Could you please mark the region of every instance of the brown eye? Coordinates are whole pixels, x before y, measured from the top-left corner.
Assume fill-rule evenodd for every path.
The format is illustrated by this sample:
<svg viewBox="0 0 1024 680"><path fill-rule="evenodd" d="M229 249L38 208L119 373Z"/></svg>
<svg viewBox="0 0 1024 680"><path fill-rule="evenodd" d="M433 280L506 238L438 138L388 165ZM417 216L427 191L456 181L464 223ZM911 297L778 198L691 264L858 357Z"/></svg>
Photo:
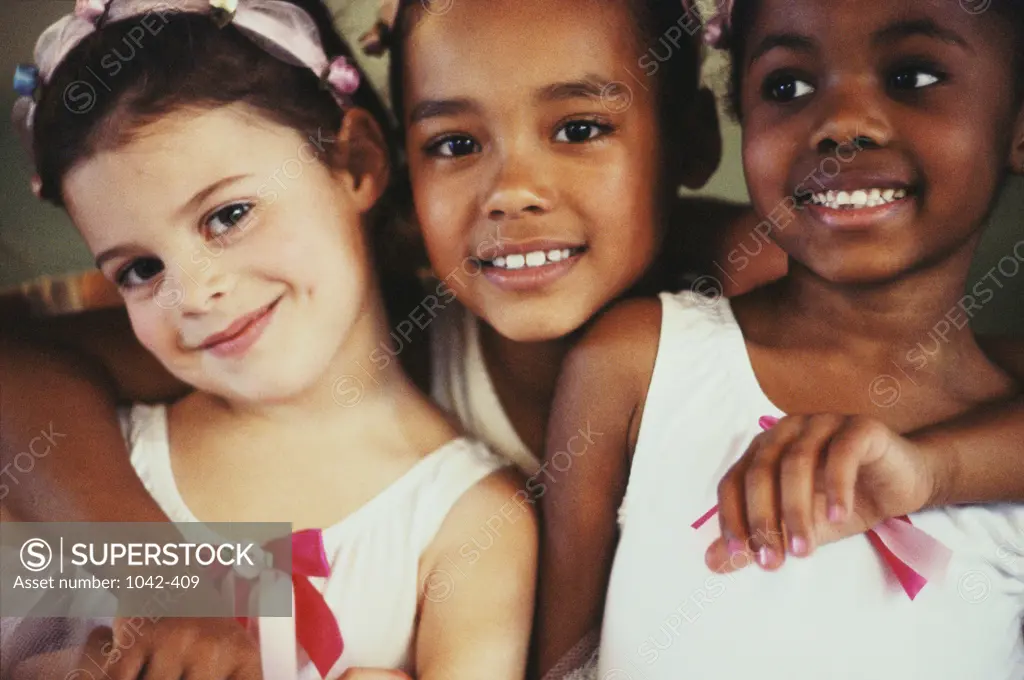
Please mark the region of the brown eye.
<svg viewBox="0 0 1024 680"><path fill-rule="evenodd" d="M455 158L481 152L481 147L473 138L461 135L456 136L449 136L441 139L428 145L426 150L429 155L450 158Z"/></svg>
<svg viewBox="0 0 1024 680"><path fill-rule="evenodd" d="M116 277L117 285L126 288L130 288L141 285L145 283L162 272L164 268L162 261L156 258L140 258L132 262L118 273Z"/></svg>
<svg viewBox="0 0 1024 680"><path fill-rule="evenodd" d="M920 68L906 68L895 72L890 76L889 83L891 88L895 90L912 90L924 88L938 83L942 80L941 76L926 69Z"/></svg>
<svg viewBox="0 0 1024 680"><path fill-rule="evenodd" d="M224 235L239 224L252 209L253 205L246 203L240 203L227 206L216 212L208 219L206 223L207 233L210 238L217 238Z"/></svg>
<svg viewBox="0 0 1024 680"><path fill-rule="evenodd" d="M763 87L763 98L781 103L787 103L816 92L814 86L806 81L789 74L768 77Z"/></svg>
<svg viewBox="0 0 1024 680"><path fill-rule="evenodd" d="M555 136L555 141L570 143L581 143L595 139L611 132L611 126L600 124L594 121L586 121L578 120L568 122L560 127Z"/></svg>

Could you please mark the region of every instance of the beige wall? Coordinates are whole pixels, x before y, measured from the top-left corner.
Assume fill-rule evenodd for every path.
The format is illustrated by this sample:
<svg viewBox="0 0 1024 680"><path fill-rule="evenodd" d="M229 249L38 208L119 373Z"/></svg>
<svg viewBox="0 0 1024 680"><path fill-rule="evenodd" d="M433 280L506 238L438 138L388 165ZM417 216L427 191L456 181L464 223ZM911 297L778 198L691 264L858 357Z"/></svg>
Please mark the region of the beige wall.
<svg viewBox="0 0 1024 680"><path fill-rule="evenodd" d="M63 212L37 203L28 190L29 172L25 156L9 125L0 123L0 289L45 274L70 272L91 268L91 260ZM0 28L0 71L5 85L0 91L0 111L9 112L15 98L9 84L15 63L29 60L35 39L46 25L73 7L73 0L0 0L4 6ZM1017 178L1007 189L979 251L970 285L982 280L1001 258L1013 257L1013 246L1024 241L1024 180ZM1003 260L1003 272L992 274L985 284L995 293L976 320L979 330L1024 334L1024 263ZM739 160L739 131L730 121L724 121L725 157L721 169L702 193L737 200L747 200ZM344 33L354 39L372 23L375 17L376 0L329 0ZM385 60L369 59L363 62L377 82L384 84L386 68ZM720 80L721 64L709 64L712 82ZM1024 243L1016 249L1024 257ZM1021 268L1014 275L1013 263Z"/></svg>

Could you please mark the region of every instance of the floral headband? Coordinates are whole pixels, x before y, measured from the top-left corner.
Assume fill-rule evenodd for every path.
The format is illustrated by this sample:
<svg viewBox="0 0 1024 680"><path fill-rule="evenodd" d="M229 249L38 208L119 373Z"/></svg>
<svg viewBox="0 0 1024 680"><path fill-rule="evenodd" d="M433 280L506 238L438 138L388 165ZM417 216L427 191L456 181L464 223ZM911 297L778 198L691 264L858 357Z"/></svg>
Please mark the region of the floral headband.
<svg viewBox="0 0 1024 680"><path fill-rule="evenodd" d="M263 49L286 63L309 68L319 77L324 88L329 90L343 109L351 106L350 96L358 90L362 79L359 70L345 57L328 58L320 42L318 29L312 18L298 6L281 0L76 0L74 12L63 17L46 29L37 41L34 54L35 63L16 66L13 89L20 95L13 108L13 122L27 144L30 153L37 94L41 86L48 84L57 68L71 50L106 23L140 16L175 12L208 14L221 27L232 24ZM39 177L33 177L33 190L38 196L40 185Z"/></svg>
<svg viewBox="0 0 1024 680"><path fill-rule="evenodd" d="M717 49L727 49L731 35L731 23L735 0L715 0L715 7L712 15L705 25L703 38L706 44Z"/></svg>

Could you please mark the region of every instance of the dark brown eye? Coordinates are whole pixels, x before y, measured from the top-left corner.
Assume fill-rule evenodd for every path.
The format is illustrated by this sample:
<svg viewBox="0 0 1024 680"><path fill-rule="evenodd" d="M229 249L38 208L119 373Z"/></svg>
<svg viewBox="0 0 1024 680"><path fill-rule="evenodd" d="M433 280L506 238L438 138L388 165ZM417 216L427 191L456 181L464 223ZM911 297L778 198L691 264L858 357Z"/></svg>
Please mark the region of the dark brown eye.
<svg viewBox="0 0 1024 680"><path fill-rule="evenodd" d="M789 74L768 77L763 87L763 98L781 103L787 103L813 93L816 89L806 81Z"/></svg>
<svg viewBox="0 0 1024 680"><path fill-rule="evenodd" d="M473 138L461 135L446 137L429 145L426 150L428 154L436 156L452 158L461 157L480 152L481 147Z"/></svg>

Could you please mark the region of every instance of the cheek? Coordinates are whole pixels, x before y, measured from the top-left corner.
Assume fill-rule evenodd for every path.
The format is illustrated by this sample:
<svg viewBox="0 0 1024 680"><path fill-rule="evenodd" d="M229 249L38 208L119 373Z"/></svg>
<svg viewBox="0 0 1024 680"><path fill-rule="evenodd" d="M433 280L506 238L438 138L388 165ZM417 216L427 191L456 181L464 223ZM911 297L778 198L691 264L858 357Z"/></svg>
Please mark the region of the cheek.
<svg viewBox="0 0 1024 680"><path fill-rule="evenodd" d="M466 255L466 239L473 224L470 213L472 207L467 201L455 197L472 195L465 186L453 179L443 180L420 175L414 178L413 189L417 221L432 264L438 269L448 269Z"/></svg>
<svg viewBox="0 0 1024 680"><path fill-rule="evenodd" d="M768 214L771 209L765 206L777 204L787 192L787 170L793 162L791 144L786 137L769 130L749 131L745 130L742 151L744 174L752 203L759 215Z"/></svg>
<svg viewBox="0 0 1024 680"><path fill-rule="evenodd" d="M126 306L133 330L140 343L155 356L162 361L174 352L177 346L177 334L173 325L167 317L167 313L153 300L136 302L128 302Z"/></svg>

